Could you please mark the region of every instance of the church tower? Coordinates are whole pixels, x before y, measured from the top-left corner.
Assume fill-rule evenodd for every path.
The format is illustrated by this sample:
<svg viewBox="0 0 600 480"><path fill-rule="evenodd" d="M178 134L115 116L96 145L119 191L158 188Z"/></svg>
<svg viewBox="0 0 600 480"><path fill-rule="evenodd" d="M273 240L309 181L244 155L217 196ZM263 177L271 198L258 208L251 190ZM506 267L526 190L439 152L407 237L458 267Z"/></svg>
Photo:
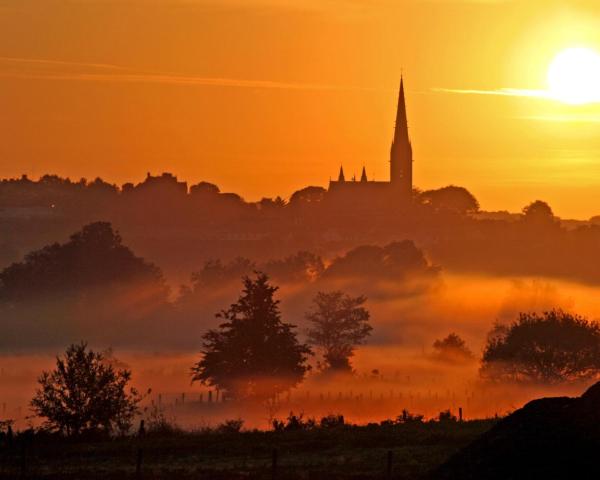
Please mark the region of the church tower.
<svg viewBox="0 0 600 480"><path fill-rule="evenodd" d="M391 186L395 197L408 201L412 198L412 148L409 137L403 80L401 77L400 87L394 136L391 148L390 157L390 178Z"/></svg>

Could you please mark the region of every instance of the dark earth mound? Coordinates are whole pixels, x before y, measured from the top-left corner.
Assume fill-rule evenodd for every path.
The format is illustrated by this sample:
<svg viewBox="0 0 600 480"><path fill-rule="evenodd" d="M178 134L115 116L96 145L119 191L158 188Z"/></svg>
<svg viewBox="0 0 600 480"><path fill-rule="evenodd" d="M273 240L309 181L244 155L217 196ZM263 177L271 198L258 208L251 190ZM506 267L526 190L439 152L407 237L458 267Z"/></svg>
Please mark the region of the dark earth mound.
<svg viewBox="0 0 600 480"><path fill-rule="evenodd" d="M574 398L564 397L538 399L530 402L504 419L469 445L453 456L430 476L431 479L573 479L600 478L600 381L587 390L581 397Z"/></svg>

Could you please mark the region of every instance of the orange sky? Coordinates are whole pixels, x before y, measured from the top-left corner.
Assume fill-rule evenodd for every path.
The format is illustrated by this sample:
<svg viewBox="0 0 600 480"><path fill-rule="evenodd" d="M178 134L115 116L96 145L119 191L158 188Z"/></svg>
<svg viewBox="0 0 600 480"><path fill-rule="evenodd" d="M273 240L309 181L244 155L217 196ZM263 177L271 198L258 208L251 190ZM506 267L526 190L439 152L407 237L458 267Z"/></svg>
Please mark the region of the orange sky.
<svg viewBox="0 0 600 480"><path fill-rule="evenodd" d="M264 196L287 195L307 184L325 185L343 162L347 173L359 173L363 163L376 179L388 179L387 165L400 72L403 68L407 84L409 120L415 155L415 184L423 189L455 184L467 186L479 199L483 208L518 210L532 199L545 199L560 216L584 218L600 213L600 105L568 106L552 100L505 95L448 92L452 90L476 90L495 94L501 88L545 89L547 66L559 50L579 44L600 50L600 8L597 1L497 0L0 0L0 176L37 175L50 172L75 178L99 176L118 183L142 180L146 172L170 171L193 183L205 179L253 200Z"/></svg>

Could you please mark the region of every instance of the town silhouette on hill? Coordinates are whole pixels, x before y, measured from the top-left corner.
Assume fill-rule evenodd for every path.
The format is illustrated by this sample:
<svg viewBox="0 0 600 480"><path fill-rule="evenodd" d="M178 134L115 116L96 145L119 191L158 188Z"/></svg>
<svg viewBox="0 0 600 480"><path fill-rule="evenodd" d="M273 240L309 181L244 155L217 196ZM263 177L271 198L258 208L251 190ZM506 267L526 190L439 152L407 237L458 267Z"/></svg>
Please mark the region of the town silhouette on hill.
<svg viewBox="0 0 600 480"><path fill-rule="evenodd" d="M599 259L595 246L600 239L600 216L585 221L563 220L555 217L548 203L534 199L518 213L482 211L477 199L464 187L451 185L422 192L413 183L413 154L409 131L403 79L400 85L396 120L390 151L390 181L370 180L364 167L360 178L347 178L342 165L337 180L329 182L328 187L308 186L295 192L289 198L275 197L249 203L236 193L222 192L217 185L204 181L190 185L167 172L156 176L148 173L144 181L117 186L102 179L76 181L49 174L34 180L26 177L0 179L0 225L5 233L0 240L0 267L18 260L29 251L67 236L86 224L96 221L108 221L126 237L134 249L161 266L167 274L187 274L189 264L200 265L211 259L229 260L240 256L263 261L307 251L326 257L364 245L382 245L401 240L412 240L436 264L457 271L504 275L537 275L571 279L592 283L600 282L600 271L593 266Z"/></svg>

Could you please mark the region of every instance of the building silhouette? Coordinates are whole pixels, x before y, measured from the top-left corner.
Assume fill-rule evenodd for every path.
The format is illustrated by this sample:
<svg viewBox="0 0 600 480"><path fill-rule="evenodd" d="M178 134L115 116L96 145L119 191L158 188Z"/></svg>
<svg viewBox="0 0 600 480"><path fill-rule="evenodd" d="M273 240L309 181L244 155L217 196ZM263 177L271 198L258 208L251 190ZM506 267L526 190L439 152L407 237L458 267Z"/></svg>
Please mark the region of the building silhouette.
<svg viewBox="0 0 600 480"><path fill-rule="evenodd" d="M338 200L346 204L378 206L383 203L389 204L391 202L402 205L406 205L410 203L412 195L412 175L413 165L412 148L409 136L403 79L401 77L394 134L390 151L390 181L379 181L369 180L364 165L359 181L355 177L347 180L342 165L337 180L331 180L329 184L328 196L334 200Z"/></svg>

